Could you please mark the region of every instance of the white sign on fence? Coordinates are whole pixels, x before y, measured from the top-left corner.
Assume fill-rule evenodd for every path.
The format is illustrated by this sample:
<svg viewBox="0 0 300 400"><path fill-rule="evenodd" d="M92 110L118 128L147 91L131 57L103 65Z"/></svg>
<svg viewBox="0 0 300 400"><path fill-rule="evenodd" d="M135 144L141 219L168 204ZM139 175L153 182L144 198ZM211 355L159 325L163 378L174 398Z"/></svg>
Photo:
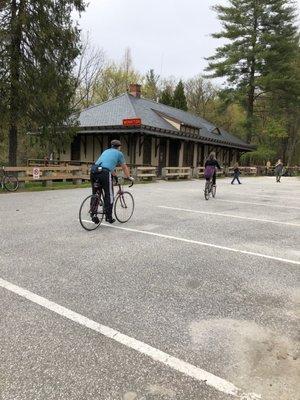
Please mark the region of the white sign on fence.
<svg viewBox="0 0 300 400"><path fill-rule="evenodd" d="M32 172L33 178L34 180L38 180L40 177L40 169L36 167L34 168L33 169L33 174Z"/></svg>

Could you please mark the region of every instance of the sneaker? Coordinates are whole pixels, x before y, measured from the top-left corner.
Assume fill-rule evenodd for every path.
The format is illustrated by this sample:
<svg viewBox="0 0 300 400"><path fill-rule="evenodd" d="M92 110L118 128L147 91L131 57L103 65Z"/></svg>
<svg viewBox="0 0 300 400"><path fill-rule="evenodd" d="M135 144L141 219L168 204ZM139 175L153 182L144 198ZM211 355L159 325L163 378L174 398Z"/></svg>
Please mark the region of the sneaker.
<svg viewBox="0 0 300 400"><path fill-rule="evenodd" d="M99 218L97 216L93 216L92 218L92 222L96 223L94 224L99 224L100 222Z"/></svg>
<svg viewBox="0 0 300 400"><path fill-rule="evenodd" d="M110 223L111 224L115 222L116 220L114 218L106 216L105 219L105 221Z"/></svg>

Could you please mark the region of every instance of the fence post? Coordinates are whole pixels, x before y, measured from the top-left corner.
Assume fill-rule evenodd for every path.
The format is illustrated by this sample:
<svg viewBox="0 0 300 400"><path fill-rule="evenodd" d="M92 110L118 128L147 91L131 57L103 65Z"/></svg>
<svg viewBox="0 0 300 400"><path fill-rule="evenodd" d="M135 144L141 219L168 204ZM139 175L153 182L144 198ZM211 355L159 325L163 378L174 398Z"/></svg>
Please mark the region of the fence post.
<svg viewBox="0 0 300 400"><path fill-rule="evenodd" d="M49 179L43 181L42 184L44 186L49 187L47 186L52 186L53 184L53 182L51 178L52 174L52 171L44 171L44 174L45 176L49 176Z"/></svg>
<svg viewBox="0 0 300 400"><path fill-rule="evenodd" d="M25 180L22 179L26 177L26 172L24 171L20 171L16 173L17 177L19 180L19 188L25 188Z"/></svg>
<svg viewBox="0 0 300 400"><path fill-rule="evenodd" d="M136 166L135 168L131 168L132 173L132 177L137 181L138 181L138 169Z"/></svg>
<svg viewBox="0 0 300 400"><path fill-rule="evenodd" d="M81 185L82 183L81 172L81 168L78 170L73 170L74 179L73 180L73 184L76 185Z"/></svg>
<svg viewBox="0 0 300 400"><path fill-rule="evenodd" d="M163 167L165 168L162 168L162 179L163 179L167 180L167 175L166 177L167 172L167 168Z"/></svg>
<svg viewBox="0 0 300 400"><path fill-rule="evenodd" d="M199 167L195 167L193 170L193 178L198 179L199 177Z"/></svg>

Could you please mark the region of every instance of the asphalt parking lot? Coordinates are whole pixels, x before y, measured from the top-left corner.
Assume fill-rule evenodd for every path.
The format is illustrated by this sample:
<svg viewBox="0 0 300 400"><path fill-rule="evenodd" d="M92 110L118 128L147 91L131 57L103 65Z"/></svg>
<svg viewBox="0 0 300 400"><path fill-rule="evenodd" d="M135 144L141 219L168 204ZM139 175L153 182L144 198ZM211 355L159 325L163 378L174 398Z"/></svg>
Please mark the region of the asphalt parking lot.
<svg viewBox="0 0 300 400"><path fill-rule="evenodd" d="M244 178L241 185L230 185L228 180L219 180L216 199L204 200L203 181L161 182L134 186L131 190L135 197L136 209L133 218L125 225L102 226L94 232L83 231L78 221L78 212L81 201L90 193L88 189L6 194L0 196L0 400L99 400L224 400L236 399L247 400L300 400L300 379L299 317L300 313L300 178L285 178L278 185L272 177L260 178Z"/></svg>

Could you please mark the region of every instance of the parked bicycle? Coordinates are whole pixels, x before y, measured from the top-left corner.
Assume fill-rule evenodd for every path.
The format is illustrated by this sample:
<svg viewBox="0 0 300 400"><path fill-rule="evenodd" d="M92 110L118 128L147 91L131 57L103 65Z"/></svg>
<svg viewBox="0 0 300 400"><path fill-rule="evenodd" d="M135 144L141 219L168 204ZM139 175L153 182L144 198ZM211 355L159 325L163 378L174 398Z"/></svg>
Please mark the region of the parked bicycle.
<svg viewBox="0 0 300 400"><path fill-rule="evenodd" d="M1 188L4 189L5 189L10 192L13 192L17 190L19 186L19 182L17 177L15 176L8 175L6 171L4 165L2 168L2 177L0 178Z"/></svg>
<svg viewBox="0 0 300 400"><path fill-rule="evenodd" d="M214 199L216 195L216 185L213 184L213 182L212 177L211 179L206 181L205 186L204 192L204 196L206 200L210 200L209 199L211 195Z"/></svg>
<svg viewBox="0 0 300 400"><path fill-rule="evenodd" d="M103 192L100 188L99 184L95 181L94 186L96 190L96 194L88 196L82 203L79 212L79 220L82 227L87 230L90 231L97 229L101 224L103 220L105 214L104 201L104 196ZM132 195L129 191L124 190L123 185L119 182L114 186L118 187L118 191L117 191L113 206L113 209L116 220L121 223L125 223L129 221L133 214L134 210L134 199ZM98 217L99 223L93 222L94 217ZM129 188L133 186L133 181L129 187Z"/></svg>

